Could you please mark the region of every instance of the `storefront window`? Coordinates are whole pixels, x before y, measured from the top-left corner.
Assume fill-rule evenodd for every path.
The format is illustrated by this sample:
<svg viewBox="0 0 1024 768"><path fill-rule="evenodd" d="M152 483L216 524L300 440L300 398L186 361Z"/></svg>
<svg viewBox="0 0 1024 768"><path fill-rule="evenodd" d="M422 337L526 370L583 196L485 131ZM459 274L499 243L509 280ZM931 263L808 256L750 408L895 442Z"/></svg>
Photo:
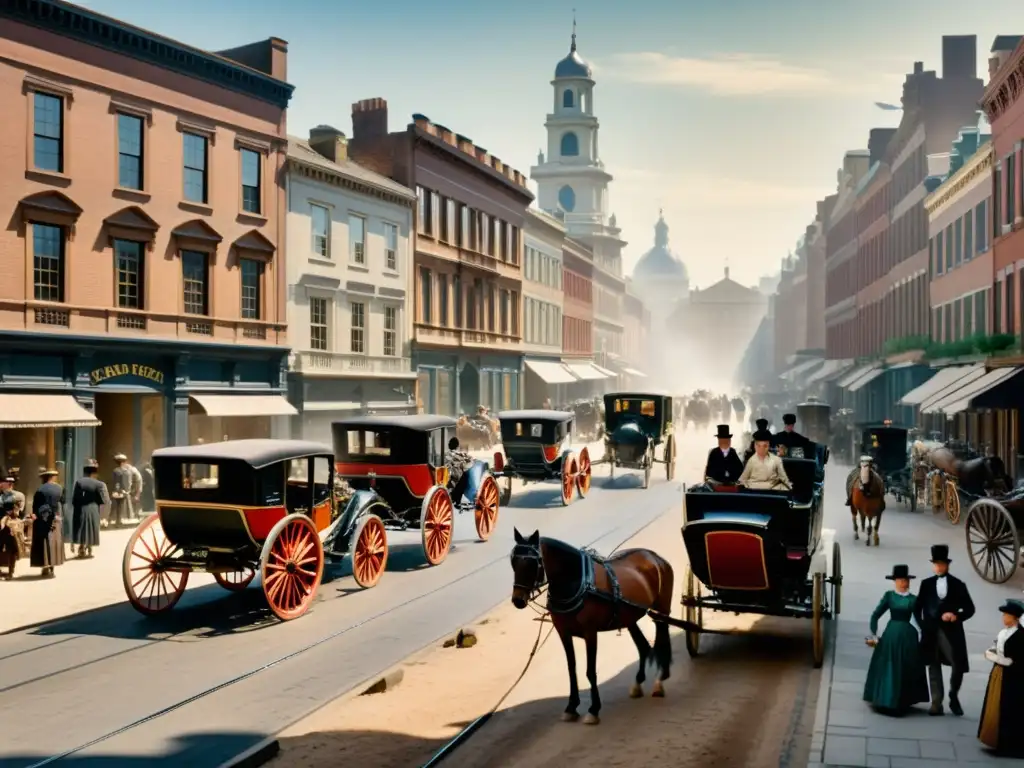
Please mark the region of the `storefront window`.
<svg viewBox="0 0 1024 768"><path fill-rule="evenodd" d="M189 439L192 444L218 442L226 440L251 439L269 439L271 435L272 418L268 416L222 417L212 417L205 414L189 413Z"/></svg>
<svg viewBox="0 0 1024 768"><path fill-rule="evenodd" d="M50 428L0 429L0 448L3 458L3 469L8 471L17 470L18 480L15 488L26 495L27 505L31 508L32 498L40 483L38 474L41 469L53 468L59 471L58 482L64 485L69 481L66 469L66 430Z"/></svg>

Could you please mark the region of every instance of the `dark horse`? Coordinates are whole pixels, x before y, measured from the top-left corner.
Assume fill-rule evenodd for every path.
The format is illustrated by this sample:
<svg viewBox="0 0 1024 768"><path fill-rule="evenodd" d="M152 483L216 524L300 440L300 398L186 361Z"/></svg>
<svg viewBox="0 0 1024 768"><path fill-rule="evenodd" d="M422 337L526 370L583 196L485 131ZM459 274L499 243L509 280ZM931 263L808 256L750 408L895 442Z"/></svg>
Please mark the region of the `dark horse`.
<svg viewBox="0 0 1024 768"><path fill-rule="evenodd" d="M994 456L981 457L964 460L959 459L947 448L940 448L930 452L927 457L933 466L957 478L960 488L976 496L987 495L990 491L997 494L1008 492L1012 487L1012 481L1007 475L1005 465L1001 458Z"/></svg>
<svg viewBox="0 0 1024 768"><path fill-rule="evenodd" d="M570 690L569 701L562 720L577 721L580 702L573 637L585 640L587 659L587 676L591 689L591 705L583 723L598 724L601 706L596 673L597 636L599 632L627 628L639 652L639 668L629 694L633 698L642 698L646 664L657 664L659 671L652 692L653 697L664 697L663 681L669 679L672 660L671 643L667 624L657 623L653 649L637 625L650 608L667 615L671 612L674 575L671 566L656 553L645 549L623 550L606 559L558 540L540 537L539 530L524 538L517 529L511 560L514 577L512 604L522 610L547 585L547 608L564 647L569 672Z"/></svg>

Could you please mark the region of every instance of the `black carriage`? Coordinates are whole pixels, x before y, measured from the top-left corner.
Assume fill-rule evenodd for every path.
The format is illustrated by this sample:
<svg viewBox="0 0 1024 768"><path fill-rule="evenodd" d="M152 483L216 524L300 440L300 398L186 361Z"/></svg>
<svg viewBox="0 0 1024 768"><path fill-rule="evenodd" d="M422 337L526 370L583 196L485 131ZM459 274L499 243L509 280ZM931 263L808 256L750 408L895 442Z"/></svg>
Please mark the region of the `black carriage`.
<svg viewBox="0 0 1024 768"><path fill-rule="evenodd" d="M830 445L831 417L831 411L830 406L814 397L809 397L807 401L796 406L796 414L798 421L798 428L799 432L814 442L824 445Z"/></svg>
<svg viewBox="0 0 1024 768"><path fill-rule="evenodd" d="M861 454L871 456L875 471L883 478L886 493L892 494L897 502L907 502L912 512L917 510L917 496L914 485L913 469L911 464L907 439L908 429L894 426L889 421L881 424L863 426L861 430Z"/></svg>
<svg viewBox="0 0 1024 768"><path fill-rule="evenodd" d="M604 416L600 399L580 399L570 404L567 409L574 417L575 432L577 439L583 442L587 442L600 439L603 433L604 421Z"/></svg>
<svg viewBox="0 0 1024 768"><path fill-rule="evenodd" d="M840 612L842 570L840 549L833 530L823 530L823 467L818 459L785 457L783 463L794 488L791 492L751 490L729 486L698 485L685 492L682 534L689 559L684 580L684 614L682 622L652 613L651 618L684 627L687 650L691 656L698 656L701 633L719 633L704 627L703 610L812 619L813 665L820 668L824 659L823 621L835 618ZM812 454L823 458L827 453L816 446Z"/></svg>
<svg viewBox="0 0 1024 768"><path fill-rule="evenodd" d="M589 491L592 477L592 467L588 447L583 447L578 454L571 448L574 431L574 416L571 412L547 410L521 410L499 412L503 452L494 453L494 477L506 479L501 492L501 504L507 504L511 498L513 478L518 478L527 483L557 480L560 484L562 504L568 506L575 492L583 499Z"/></svg>
<svg viewBox="0 0 1024 768"><path fill-rule="evenodd" d="M457 482L451 472L449 443L456 434L457 421L449 417L429 415L397 415L356 417L332 423L336 474L356 491L347 505L363 516L373 516L379 521L381 530L420 530L425 559L431 566L441 563L450 551L454 532L454 513L472 510L478 538L486 542L496 526L500 504L500 492L496 481L485 462L473 461ZM363 579L378 579L380 573L369 573Z"/></svg>
<svg viewBox="0 0 1024 768"><path fill-rule="evenodd" d="M643 487L648 489L654 464L663 463L666 468L666 478L671 481L675 474L676 446L673 431L673 400L669 395L646 393L612 393L604 395L605 419L605 433L604 458L594 464L608 464L612 478L616 468L643 471ZM662 458L657 458L657 449L663 444Z"/></svg>
<svg viewBox="0 0 1024 768"><path fill-rule="evenodd" d="M968 509L965 527L965 532L968 554L975 570L982 578L991 583L1004 583L1011 578L1021 563L1022 551L1022 541L1021 530L1024 525L1024 490L1018 489L1010 493L999 496L977 498Z"/></svg>

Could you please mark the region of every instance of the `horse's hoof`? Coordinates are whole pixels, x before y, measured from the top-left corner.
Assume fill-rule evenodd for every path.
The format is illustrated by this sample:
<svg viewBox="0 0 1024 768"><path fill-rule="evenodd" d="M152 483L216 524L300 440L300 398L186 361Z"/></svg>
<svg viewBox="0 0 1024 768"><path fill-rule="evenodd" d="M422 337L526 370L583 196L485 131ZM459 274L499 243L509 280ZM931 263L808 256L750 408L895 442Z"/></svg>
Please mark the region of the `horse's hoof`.
<svg viewBox="0 0 1024 768"><path fill-rule="evenodd" d="M588 725L596 725L600 723L600 718L597 716L589 713L583 717L583 724Z"/></svg>
<svg viewBox="0 0 1024 768"><path fill-rule="evenodd" d="M637 698L642 698L644 694L642 686L639 684L634 684L630 689L629 694L630 698L636 699Z"/></svg>
<svg viewBox="0 0 1024 768"><path fill-rule="evenodd" d="M660 683L656 683L653 688L651 696L655 698L665 698L665 692Z"/></svg>
<svg viewBox="0 0 1024 768"><path fill-rule="evenodd" d="M575 722L579 720L579 716L578 713L564 712L561 717L562 722Z"/></svg>

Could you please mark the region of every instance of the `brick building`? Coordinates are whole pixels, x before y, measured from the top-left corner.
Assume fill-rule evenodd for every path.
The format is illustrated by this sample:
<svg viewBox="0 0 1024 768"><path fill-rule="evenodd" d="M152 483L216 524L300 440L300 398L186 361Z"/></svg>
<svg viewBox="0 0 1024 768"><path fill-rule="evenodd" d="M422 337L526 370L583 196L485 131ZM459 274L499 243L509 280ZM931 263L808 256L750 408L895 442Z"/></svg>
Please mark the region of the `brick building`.
<svg viewBox="0 0 1024 768"><path fill-rule="evenodd" d="M401 131L389 132L387 102L375 97L352 105L353 130L347 149L352 160L417 191L415 244L413 364L418 374L420 406L427 412L445 414L472 412L479 403L496 410L517 407L521 400L522 342L522 283L523 231L526 212L533 198L524 175L469 139L419 114Z"/></svg>
<svg viewBox="0 0 1024 768"><path fill-rule="evenodd" d="M825 296L826 356L830 359L849 359L865 354L866 339L859 333L855 283L856 275L858 242L856 200L857 187L870 168L871 160L867 150L851 150L845 154L842 166L837 173L837 190L835 203L825 225L826 239L826 279Z"/></svg>
<svg viewBox="0 0 1024 768"><path fill-rule="evenodd" d="M774 350L773 370L780 375L792 369L790 361L796 353L807 349L807 259L805 249L805 242L802 237L797 245L796 252L783 260L780 272L780 281L777 289L773 322L775 339Z"/></svg>
<svg viewBox="0 0 1024 768"><path fill-rule="evenodd" d="M566 365L583 385L573 394L580 394L589 389L596 389L594 382L603 381L607 376L593 366L594 274L593 254L587 246L567 236L563 244L562 258L563 262L563 311L562 356Z"/></svg>
<svg viewBox="0 0 1024 768"><path fill-rule="evenodd" d="M97 457L106 479L119 451L140 465L159 446L220 437L270 436L272 415L295 414L284 397L287 360L284 189L279 182L286 152L286 109L293 89L286 82L287 43L276 39L211 54L57 0L0 4L0 97L5 113L0 141L0 206L9 225L0 234L0 326L4 427L1 435L4 466L20 465L27 480L41 464L69 470L60 479L67 485L87 457Z"/></svg>

